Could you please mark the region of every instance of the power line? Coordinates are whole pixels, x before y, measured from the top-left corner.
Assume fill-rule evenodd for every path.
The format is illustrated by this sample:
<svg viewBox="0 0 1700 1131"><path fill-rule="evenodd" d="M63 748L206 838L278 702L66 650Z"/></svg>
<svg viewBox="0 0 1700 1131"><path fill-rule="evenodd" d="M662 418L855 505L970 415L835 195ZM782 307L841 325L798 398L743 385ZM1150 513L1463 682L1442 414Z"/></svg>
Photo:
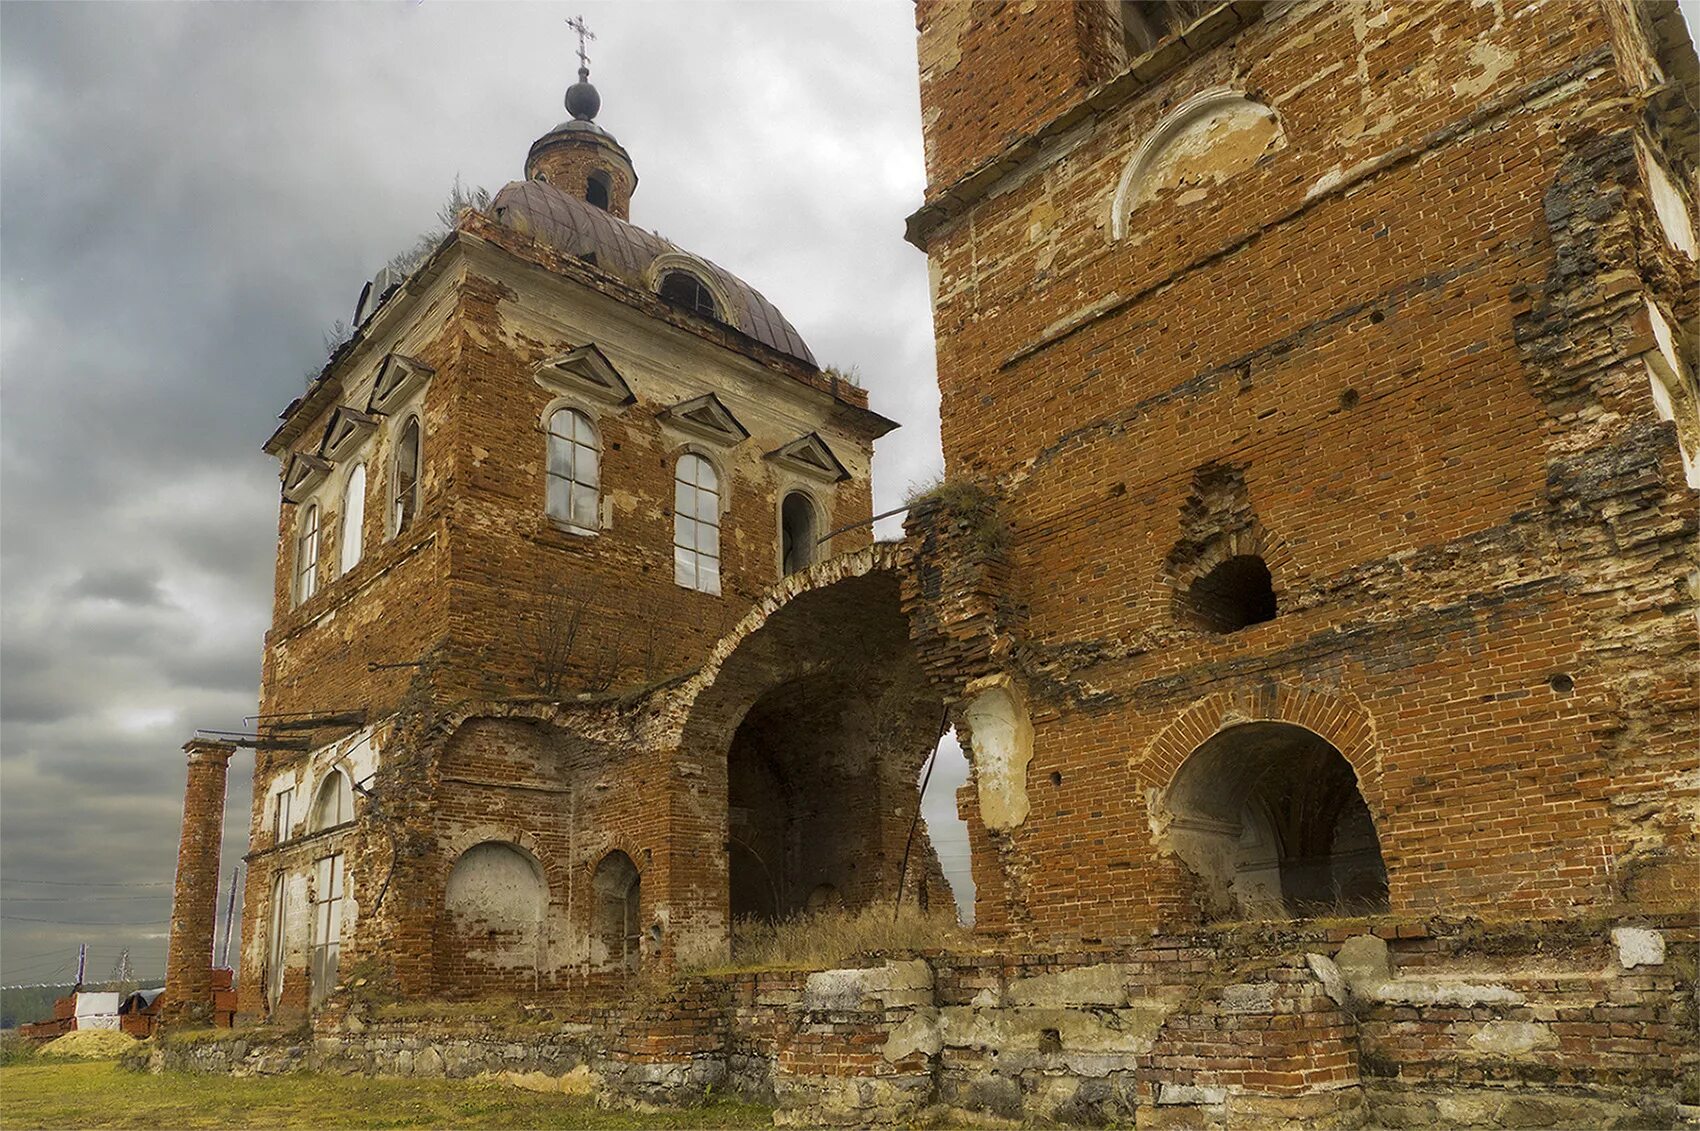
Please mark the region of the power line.
<svg viewBox="0 0 1700 1131"><path fill-rule="evenodd" d="M0 883L15 883L41 885L80 887L167 887L172 885L168 882L160 881L138 882L87 882L35 879L0 876Z"/></svg>
<svg viewBox="0 0 1700 1131"><path fill-rule="evenodd" d="M141 895L57 895L35 896L0 895L0 902L84 902L157 901L165 897L161 894Z"/></svg>
<svg viewBox="0 0 1700 1131"><path fill-rule="evenodd" d="M14 922L44 923L48 924L105 927L128 927L162 925L168 924L171 920L130 922L124 921L77 921L5 915L0 915L0 920Z"/></svg>

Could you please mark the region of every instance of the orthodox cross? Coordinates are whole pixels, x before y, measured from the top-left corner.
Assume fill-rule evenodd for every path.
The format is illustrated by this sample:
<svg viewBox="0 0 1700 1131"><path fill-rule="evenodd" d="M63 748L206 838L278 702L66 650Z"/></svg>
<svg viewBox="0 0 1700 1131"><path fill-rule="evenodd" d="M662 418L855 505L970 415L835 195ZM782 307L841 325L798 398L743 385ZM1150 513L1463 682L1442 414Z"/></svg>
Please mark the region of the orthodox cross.
<svg viewBox="0 0 1700 1131"><path fill-rule="evenodd" d="M582 15L566 20L568 26L577 32L579 43L577 53L580 63L580 71L588 71L588 56L586 50L586 40L595 40L595 34L589 30L583 19Z"/></svg>

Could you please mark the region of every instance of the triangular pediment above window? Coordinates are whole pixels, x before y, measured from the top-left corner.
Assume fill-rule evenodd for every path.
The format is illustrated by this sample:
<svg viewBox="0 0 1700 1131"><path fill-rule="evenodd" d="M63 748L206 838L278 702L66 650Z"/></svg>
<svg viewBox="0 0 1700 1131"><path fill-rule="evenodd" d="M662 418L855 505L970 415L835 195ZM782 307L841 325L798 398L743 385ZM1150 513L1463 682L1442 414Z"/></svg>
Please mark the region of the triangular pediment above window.
<svg viewBox="0 0 1700 1131"><path fill-rule="evenodd" d="M391 353L385 357L380 367L369 403L369 411L388 415L397 409L434 374L434 370L415 359L399 353Z"/></svg>
<svg viewBox="0 0 1700 1131"><path fill-rule="evenodd" d="M282 488L284 498L291 503L301 503L326 479L332 464L318 456L297 452L290 457L284 473Z"/></svg>
<svg viewBox="0 0 1700 1131"><path fill-rule="evenodd" d="M830 482L839 482L849 477L849 472L817 433L811 432L767 454L767 458L807 475Z"/></svg>
<svg viewBox="0 0 1700 1131"><path fill-rule="evenodd" d="M712 392L667 408L660 417L669 424L716 443L729 446L740 442L749 436L749 432Z"/></svg>
<svg viewBox="0 0 1700 1131"><path fill-rule="evenodd" d="M540 385L553 392L586 394L612 405L627 405L635 400L628 384L604 354L593 344L587 344L560 356L546 360L539 367L534 377Z"/></svg>
<svg viewBox="0 0 1700 1131"><path fill-rule="evenodd" d="M320 456L333 462L344 458L359 449L366 439L375 430L377 422L374 417L347 406L340 406L333 414L320 449Z"/></svg>

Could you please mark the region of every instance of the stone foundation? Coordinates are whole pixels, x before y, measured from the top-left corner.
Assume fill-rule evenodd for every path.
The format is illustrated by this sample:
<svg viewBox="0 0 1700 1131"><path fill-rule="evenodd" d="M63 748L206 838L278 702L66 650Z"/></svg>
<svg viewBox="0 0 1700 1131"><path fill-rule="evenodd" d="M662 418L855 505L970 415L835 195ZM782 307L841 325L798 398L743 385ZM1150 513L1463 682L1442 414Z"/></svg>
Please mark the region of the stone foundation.
<svg viewBox="0 0 1700 1131"><path fill-rule="evenodd" d="M410 1004L407 1017L359 1006L308 1031L239 1030L229 1035L179 1034L155 1043L150 1066L256 1075L302 1070L460 1078L500 1072L523 1086L573 1090L592 1077L605 1098L685 1104L713 1087L774 1104L780 1126L904 1124L941 1105L1012 1119L1148 1127L1671 1126L1686 1118L1681 1102L1700 1068L1693 975L1700 925L1691 918L1595 929L1566 924L1494 932L1473 923L1386 926L1251 928L1154 939L1144 946L1053 955L913 955L850 969L690 975L608 1009L552 1003L478 1017L466 1006L445 1006L440 1016Z"/></svg>

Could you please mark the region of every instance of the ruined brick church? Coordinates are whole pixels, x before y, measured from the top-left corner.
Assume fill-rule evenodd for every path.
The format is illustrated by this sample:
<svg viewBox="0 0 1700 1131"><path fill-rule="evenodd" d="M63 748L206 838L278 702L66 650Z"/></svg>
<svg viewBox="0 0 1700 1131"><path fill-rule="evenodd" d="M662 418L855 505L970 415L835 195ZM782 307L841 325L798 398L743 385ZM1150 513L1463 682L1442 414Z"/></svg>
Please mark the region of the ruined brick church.
<svg viewBox="0 0 1700 1131"><path fill-rule="evenodd" d="M930 260L947 481L909 506L900 542L872 539L872 445L895 425L812 353L777 308L734 274L629 222L638 178L584 71L512 182L407 271L373 280L353 331L267 441L282 483L273 625L265 641L239 979L242 1020L318 1011L357 975L409 997L614 1001L628 980L727 966L734 919L951 898L917 816L920 767L953 725L971 762L957 806L970 831L979 955L918 959L830 1001L699 979L692 1000L723 1002L721 1026L674 1056L696 1079L735 1044L811 1117L902 1118L926 1097L1018 1115L1184 1112L1187 1119L1399 1120L1423 1089L1556 1088L1564 1121L1625 1112L1693 1076L1700 700L1696 692L1697 283L1695 53L1674 2L1514 0L1491 4L917 0L927 191L906 235ZM230 742L192 741L167 995L184 1017L208 1001L220 813ZM789 1020L751 1037L740 1018L764 1007Z"/></svg>

